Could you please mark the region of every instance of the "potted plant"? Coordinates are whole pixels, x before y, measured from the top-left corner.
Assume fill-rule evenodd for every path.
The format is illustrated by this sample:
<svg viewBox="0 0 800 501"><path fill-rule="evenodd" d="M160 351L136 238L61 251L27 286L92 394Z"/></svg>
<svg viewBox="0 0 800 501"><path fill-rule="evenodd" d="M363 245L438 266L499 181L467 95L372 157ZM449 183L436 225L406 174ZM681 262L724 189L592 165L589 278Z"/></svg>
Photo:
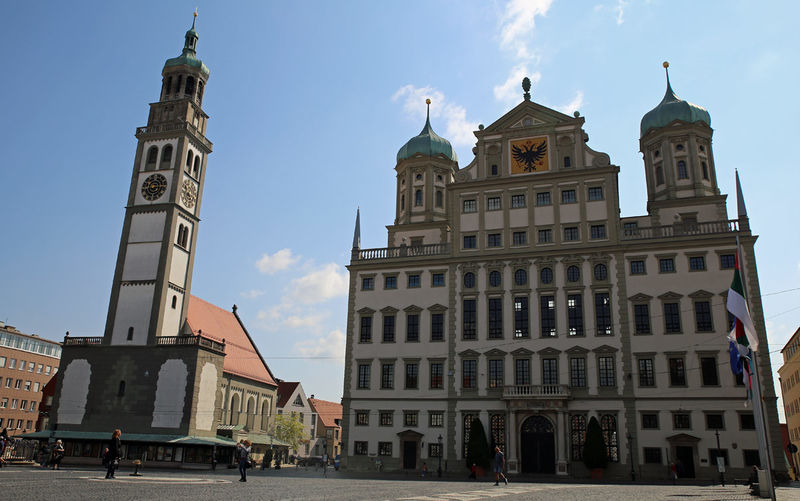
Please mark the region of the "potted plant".
<svg viewBox="0 0 800 501"><path fill-rule="evenodd" d="M485 432L482 424L480 420L476 418L471 423L469 437L467 444L466 467L471 470L473 464L476 465L476 476L483 476L486 470L490 467L491 453Z"/></svg>
<svg viewBox="0 0 800 501"><path fill-rule="evenodd" d="M602 479L604 470L607 466L608 462L606 447L603 437L602 430L596 418L592 417L589 422L587 427L586 438L583 451L583 461L585 465L590 471L591 479Z"/></svg>

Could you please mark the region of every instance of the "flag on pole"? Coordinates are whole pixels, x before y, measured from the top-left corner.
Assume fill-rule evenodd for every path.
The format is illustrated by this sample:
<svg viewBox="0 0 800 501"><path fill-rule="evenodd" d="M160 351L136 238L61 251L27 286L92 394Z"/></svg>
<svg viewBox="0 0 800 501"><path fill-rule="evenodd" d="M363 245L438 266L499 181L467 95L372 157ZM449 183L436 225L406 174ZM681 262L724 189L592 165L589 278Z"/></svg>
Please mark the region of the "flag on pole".
<svg viewBox="0 0 800 501"><path fill-rule="evenodd" d="M736 343L740 353L743 357L747 355L747 347L757 352L759 343L755 328L752 322L745 297L740 273L739 252L737 247L737 252L735 260L735 268L733 280L728 293L727 300L727 309L735 318L734 325L729 337Z"/></svg>

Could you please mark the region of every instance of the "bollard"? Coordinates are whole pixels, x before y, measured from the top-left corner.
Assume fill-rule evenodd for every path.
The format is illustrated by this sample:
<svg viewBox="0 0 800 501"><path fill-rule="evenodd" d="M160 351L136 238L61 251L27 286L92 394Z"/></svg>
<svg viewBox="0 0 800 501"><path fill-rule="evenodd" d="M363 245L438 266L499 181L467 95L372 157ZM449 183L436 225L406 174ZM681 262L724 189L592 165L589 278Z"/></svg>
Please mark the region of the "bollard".
<svg viewBox="0 0 800 501"><path fill-rule="evenodd" d="M142 464L141 460L137 460L139 459L133 461L133 463L135 468L134 472L129 474L131 476L141 476L143 475L139 473L139 468Z"/></svg>

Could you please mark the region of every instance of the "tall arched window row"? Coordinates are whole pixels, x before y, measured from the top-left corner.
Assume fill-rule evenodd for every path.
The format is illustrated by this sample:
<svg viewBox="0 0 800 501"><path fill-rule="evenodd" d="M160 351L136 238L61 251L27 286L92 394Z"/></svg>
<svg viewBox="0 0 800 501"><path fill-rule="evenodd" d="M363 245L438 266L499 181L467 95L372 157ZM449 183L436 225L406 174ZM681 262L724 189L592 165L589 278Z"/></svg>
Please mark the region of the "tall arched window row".
<svg viewBox="0 0 800 501"><path fill-rule="evenodd" d="M172 145L167 145L162 149L160 169L169 169L171 166L172 155L173 149Z"/></svg>

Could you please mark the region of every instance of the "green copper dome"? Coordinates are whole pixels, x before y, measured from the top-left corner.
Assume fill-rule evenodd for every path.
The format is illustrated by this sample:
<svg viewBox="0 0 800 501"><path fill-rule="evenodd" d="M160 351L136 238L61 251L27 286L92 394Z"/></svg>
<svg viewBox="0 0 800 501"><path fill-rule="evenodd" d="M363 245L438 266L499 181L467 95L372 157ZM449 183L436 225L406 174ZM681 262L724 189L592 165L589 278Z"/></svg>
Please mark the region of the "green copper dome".
<svg viewBox="0 0 800 501"><path fill-rule="evenodd" d="M404 145L399 150L397 156L397 162L407 159L418 153L429 156L434 156L442 154L454 162L458 161L457 156L449 141L441 137L434 132L430 124L429 110L425 125L420 134L412 138Z"/></svg>
<svg viewBox="0 0 800 501"><path fill-rule="evenodd" d="M676 120L691 123L701 121L710 127L711 123L710 115L707 110L699 106L679 98L672 90L667 73L667 89L664 97L660 104L643 116L640 126L640 137L643 137L651 129L663 127Z"/></svg>
<svg viewBox="0 0 800 501"><path fill-rule="evenodd" d="M196 58L196 49L197 41L199 37L194 28L194 21L192 27L185 35L185 44L181 55L177 57L166 60L164 67L183 66L181 65L197 68L207 77L209 74L209 69L202 61Z"/></svg>

